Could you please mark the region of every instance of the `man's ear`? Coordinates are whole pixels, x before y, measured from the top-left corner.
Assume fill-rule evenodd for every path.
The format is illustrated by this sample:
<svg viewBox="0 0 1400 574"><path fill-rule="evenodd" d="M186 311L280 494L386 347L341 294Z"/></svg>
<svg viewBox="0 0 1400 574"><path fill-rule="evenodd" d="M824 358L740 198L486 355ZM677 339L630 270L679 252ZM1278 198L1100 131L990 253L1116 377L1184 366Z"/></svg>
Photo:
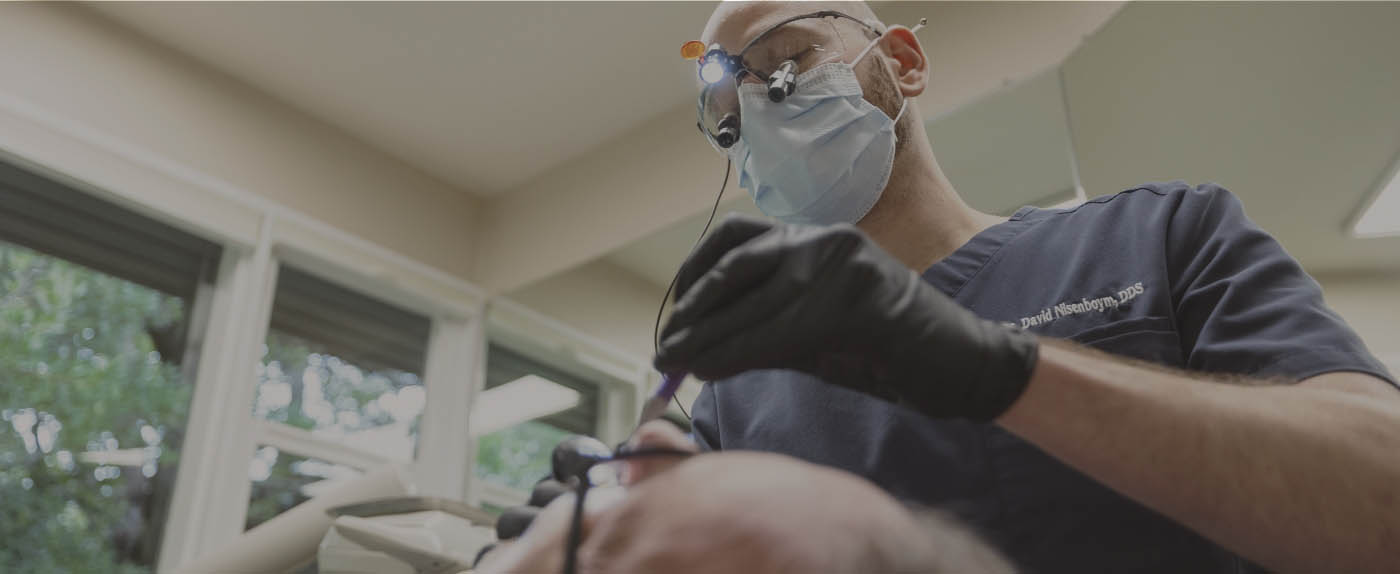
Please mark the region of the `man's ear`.
<svg viewBox="0 0 1400 574"><path fill-rule="evenodd" d="M907 27L896 25L888 28L881 39L885 54L898 66L893 68L897 84L904 97L915 97L923 93L927 86L928 72L928 62L916 35Z"/></svg>

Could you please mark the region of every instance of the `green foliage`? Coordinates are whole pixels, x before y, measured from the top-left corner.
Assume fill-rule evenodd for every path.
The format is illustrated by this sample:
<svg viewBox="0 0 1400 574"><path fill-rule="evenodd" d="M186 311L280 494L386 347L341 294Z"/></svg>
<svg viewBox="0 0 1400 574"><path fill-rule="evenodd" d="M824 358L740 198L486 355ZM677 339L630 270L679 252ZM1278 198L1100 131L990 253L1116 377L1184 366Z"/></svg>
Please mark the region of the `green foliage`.
<svg viewBox="0 0 1400 574"><path fill-rule="evenodd" d="M155 560L164 507L160 500L171 487L191 394L176 365L160 355L149 332L183 321L184 300L12 244L0 243L0 459L0 572L21 574L63 572L147 573ZM328 353L311 342L270 332L260 374L257 416L309 430L336 427L348 432L395 424L405 425L408 436L416 437L422 410L403 406L415 397L403 390L421 384L416 374L399 371L365 371ZM532 420L481 438L475 472L484 479L526 491L549 472L549 453L569 432ZM266 479L254 481L248 516L249 525L265 520L306 499L300 488L312 482L344 475L323 462L273 453ZM136 467L85 462L84 452L141 451ZM290 400L262 400L270 382L291 395ZM312 398L303 382L309 370L320 384Z"/></svg>
<svg viewBox="0 0 1400 574"><path fill-rule="evenodd" d="M0 571L8 572L146 572L156 556L155 536L163 519L163 504L153 503L152 493L170 485L192 389L182 382L178 366L163 360L147 330L181 322L185 303L178 298L21 247L0 243L0 455ZM85 463L83 453L119 450L137 455L135 467Z"/></svg>
<svg viewBox="0 0 1400 574"><path fill-rule="evenodd" d="M300 470L298 463L304 459L283 454L276 454L273 448L271 455L276 457L266 479L253 481L250 500L245 519L245 529L249 529L270 519L292 507L309 499L301 490L303 486L321 479L321 477L309 477ZM264 451L260 451L255 457L264 457Z"/></svg>
<svg viewBox="0 0 1400 574"><path fill-rule="evenodd" d="M478 444L475 474L483 480L525 491L531 490L537 481L551 473L550 457L553 449L558 443L574 434L539 421L528 421L483 436Z"/></svg>
<svg viewBox="0 0 1400 574"><path fill-rule="evenodd" d="M407 422L416 421L422 410L405 413L393 412L382 405L395 399L404 388L422 386L418 374L393 369L375 370L364 369L333 354L314 342L275 331L270 331L266 343L266 352L258 369L259 379L258 399L254 407L254 416L308 430L334 427L346 431L362 430L392 424L403 418Z"/></svg>
<svg viewBox="0 0 1400 574"><path fill-rule="evenodd" d="M394 369L375 370L362 368L336 355L318 343L276 331L270 331L266 341L266 350L257 371L259 377L257 398L253 407L253 416L307 430L323 431L343 436L374 429L381 440L388 436L399 438L383 442L361 440L356 446L390 456L412 454L425 397L419 375ZM265 445L259 449L252 462L252 488L244 528L251 528L306 500L302 487L326 479L344 478L352 469L315 460L292 456Z"/></svg>

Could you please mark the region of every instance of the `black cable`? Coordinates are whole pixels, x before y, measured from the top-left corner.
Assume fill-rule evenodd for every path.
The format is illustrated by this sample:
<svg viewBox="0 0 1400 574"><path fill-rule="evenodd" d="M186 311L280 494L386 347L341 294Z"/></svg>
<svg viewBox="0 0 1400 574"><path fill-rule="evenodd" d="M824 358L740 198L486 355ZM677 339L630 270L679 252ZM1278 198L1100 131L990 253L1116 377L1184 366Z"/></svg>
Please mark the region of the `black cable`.
<svg viewBox="0 0 1400 574"><path fill-rule="evenodd" d="M724 179L706 224L688 252L687 258L695 249L708 231L714 219L731 171L731 165L726 158L726 169ZM659 352L659 329L660 321L667 303L678 279L680 271L678 267L665 292L654 323L654 351Z"/></svg>
<svg viewBox="0 0 1400 574"><path fill-rule="evenodd" d="M732 170L732 165L726 157L726 168L724 178L704 228L691 247L687 257L692 253L707 233L717 213L717 209L721 201ZM654 352L659 352L659 327L664 310L679 277L680 267L678 267L665 292L657 313L654 325ZM688 421L692 419L677 397L671 397Z"/></svg>
<svg viewBox="0 0 1400 574"><path fill-rule="evenodd" d="M622 449L617 450L608 460L613 461L625 460L635 458L640 458L666 456L676 456L687 457L696 453L685 450L661 447L632 450Z"/></svg>
<svg viewBox="0 0 1400 574"><path fill-rule="evenodd" d="M680 409L683 415L688 422L693 420L679 400L676 396L673 396L673 401L676 406Z"/></svg>
<svg viewBox="0 0 1400 574"><path fill-rule="evenodd" d="M617 450L609 457L595 460L586 467L582 468L572 481L577 490L573 513L565 551L564 574L578 574L577 554L581 543L583 516L585 508L585 498L592 485L588 475L590 468L598 463L637 458L669 456L690 456L695 453L683 450L667 448L649 448L636 450Z"/></svg>
<svg viewBox="0 0 1400 574"><path fill-rule="evenodd" d="M576 477L577 490L574 509L571 520L563 573L568 574L577 574L577 559L578 549L581 544L581 532L585 497L592 483L587 476L587 470Z"/></svg>

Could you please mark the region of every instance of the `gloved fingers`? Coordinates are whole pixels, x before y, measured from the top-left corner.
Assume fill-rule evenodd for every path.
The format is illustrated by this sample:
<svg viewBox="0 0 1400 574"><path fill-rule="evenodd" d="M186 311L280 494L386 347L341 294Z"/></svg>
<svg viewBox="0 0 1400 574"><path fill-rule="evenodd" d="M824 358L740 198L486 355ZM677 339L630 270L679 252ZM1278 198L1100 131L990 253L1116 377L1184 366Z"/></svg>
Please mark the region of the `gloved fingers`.
<svg viewBox="0 0 1400 574"><path fill-rule="evenodd" d="M573 488L552 478L546 477L538 482L532 490L530 498L526 505L507 508L498 519L496 525L497 537L502 540L515 538L528 528L543 507L564 494L574 492Z"/></svg>
<svg viewBox="0 0 1400 574"><path fill-rule="evenodd" d="M790 282L774 276L768 281L748 292L732 303L698 318L692 322L677 322L680 326L671 334L663 338L654 360L654 365L662 372L690 372L705 380L713 380L699 375L710 367L702 358L711 349L729 340L740 338L748 340L747 334L757 326L768 324L792 305L798 296L790 286ZM760 347L749 349L750 353L765 353L772 340L759 339Z"/></svg>
<svg viewBox="0 0 1400 574"><path fill-rule="evenodd" d="M553 500L564 493L573 492L573 488L563 483L552 478L546 478L535 485L532 490L530 498L527 505L537 507L542 507L546 506Z"/></svg>
<svg viewBox="0 0 1400 574"><path fill-rule="evenodd" d="M773 280L782 263L787 248L777 240L768 241L758 239L728 253L712 268L697 280L690 291L676 302L673 311L661 333L663 341L679 330L689 327L695 322L719 309L729 306L758 290L766 289Z"/></svg>
<svg viewBox="0 0 1400 574"><path fill-rule="evenodd" d="M675 300L679 301L687 293L697 280L713 267L727 253L737 247L769 231L776 226L773 222L757 217L736 214L727 216L708 234L701 241L683 263L677 275L675 290Z"/></svg>
<svg viewBox="0 0 1400 574"><path fill-rule="evenodd" d="M725 337L715 337L704 334L700 335L714 342L696 351L690 362L690 372L699 379L711 381L727 378L749 370L780 368L807 370L807 364L817 351L814 341L823 335L808 328L795 328L795 315L789 310L772 316L762 323L752 325L741 332L734 332Z"/></svg>
<svg viewBox="0 0 1400 574"><path fill-rule="evenodd" d="M517 538L528 528L541 511L541 507L531 506L517 506L508 508L497 518L496 527L497 538L503 540Z"/></svg>
<svg viewBox="0 0 1400 574"><path fill-rule="evenodd" d="M499 574L529 572L560 572L563 567L563 555L574 505L574 496L570 494L558 498L543 509L523 506L510 508L497 521L498 537L501 537L502 521L517 522L516 516L520 514L519 509L532 509L532 516L524 525L512 527L507 533L512 535L508 542L487 553L474 571L484 574ZM590 494L586 503L592 503L595 496ZM585 519L585 528L589 523Z"/></svg>

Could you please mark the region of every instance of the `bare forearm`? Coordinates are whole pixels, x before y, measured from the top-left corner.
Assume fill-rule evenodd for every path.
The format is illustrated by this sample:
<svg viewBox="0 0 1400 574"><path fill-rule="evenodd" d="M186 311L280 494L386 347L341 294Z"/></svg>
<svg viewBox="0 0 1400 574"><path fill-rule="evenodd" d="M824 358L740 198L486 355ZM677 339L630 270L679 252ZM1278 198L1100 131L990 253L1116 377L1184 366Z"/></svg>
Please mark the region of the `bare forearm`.
<svg viewBox="0 0 1400 574"><path fill-rule="evenodd" d="M998 423L1108 486L1270 568L1285 571L1361 571L1385 567L1400 543L1400 431L1400 400L1381 400L1361 394L1302 386L1243 386L1196 380L1185 375L1141 367L1059 342L1046 342L1030 386Z"/></svg>

